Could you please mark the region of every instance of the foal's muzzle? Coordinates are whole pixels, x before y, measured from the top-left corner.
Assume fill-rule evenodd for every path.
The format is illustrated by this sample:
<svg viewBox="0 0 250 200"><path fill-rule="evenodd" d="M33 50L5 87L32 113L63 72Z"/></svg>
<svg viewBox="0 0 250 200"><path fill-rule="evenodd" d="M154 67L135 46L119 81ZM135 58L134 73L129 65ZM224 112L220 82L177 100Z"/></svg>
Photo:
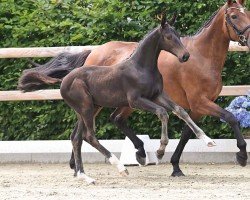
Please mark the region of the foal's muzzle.
<svg viewBox="0 0 250 200"><path fill-rule="evenodd" d="M188 60L190 56L190 54L189 53L185 53L180 60L180 62L184 62L188 61Z"/></svg>

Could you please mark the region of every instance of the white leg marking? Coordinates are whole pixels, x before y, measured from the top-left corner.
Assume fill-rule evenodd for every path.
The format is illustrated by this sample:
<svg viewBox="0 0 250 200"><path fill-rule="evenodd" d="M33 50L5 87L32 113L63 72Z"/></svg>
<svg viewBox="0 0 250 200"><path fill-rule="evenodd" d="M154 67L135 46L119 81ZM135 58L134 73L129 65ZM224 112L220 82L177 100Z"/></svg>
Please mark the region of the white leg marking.
<svg viewBox="0 0 250 200"><path fill-rule="evenodd" d="M208 147L211 147L216 146L216 143L210 138L204 134L200 134L202 135L198 138L201 139L205 142Z"/></svg>
<svg viewBox="0 0 250 200"><path fill-rule="evenodd" d="M86 175L86 174L79 171L77 173L77 178L85 180L88 184L95 184L96 180Z"/></svg>
<svg viewBox="0 0 250 200"><path fill-rule="evenodd" d="M126 173L127 169L125 167L114 154L111 154L111 158L110 156L109 161L112 165L116 165L119 172L121 173L125 171Z"/></svg>
<svg viewBox="0 0 250 200"><path fill-rule="evenodd" d="M208 147L211 147L216 146L216 143L203 132L202 129L199 128L193 121L189 116L188 119L185 119L181 117L178 113L179 112L171 111L180 118L184 120L191 129L195 134L197 138L201 139L205 142ZM178 110L179 108L177 107L174 109ZM196 128L196 132L195 130Z"/></svg>

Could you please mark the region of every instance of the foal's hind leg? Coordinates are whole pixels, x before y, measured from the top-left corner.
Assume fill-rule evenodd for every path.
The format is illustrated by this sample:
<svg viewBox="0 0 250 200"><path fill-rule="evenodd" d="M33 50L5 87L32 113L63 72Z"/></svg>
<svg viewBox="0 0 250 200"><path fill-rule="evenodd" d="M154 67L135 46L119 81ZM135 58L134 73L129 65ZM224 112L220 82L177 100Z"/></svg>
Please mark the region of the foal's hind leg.
<svg viewBox="0 0 250 200"><path fill-rule="evenodd" d="M122 130L127 137L133 142L134 146L138 151L136 153L136 158L138 162L142 165L145 165L146 161L146 153L145 153L143 141L142 141L138 138L133 130L127 126L126 120L128 117L133 111L134 110L128 107L121 107L123 108L118 108L112 113L110 117L112 121L118 128Z"/></svg>
<svg viewBox="0 0 250 200"><path fill-rule="evenodd" d="M76 170L75 167L75 162L73 148L72 151L71 157L69 162L70 168ZM73 131L70 136L71 141L73 144L73 140L76 134L78 127L78 120Z"/></svg>
<svg viewBox="0 0 250 200"><path fill-rule="evenodd" d="M78 133L83 135L83 132L86 131L85 128L84 123L83 125L82 120L78 120L72 133L71 134L70 139L71 137L71 141L73 141L74 137L75 137L76 133L80 131L80 133ZM70 168L76 170L75 167L75 162L73 148L72 151L71 157L69 162ZM99 108L96 113L94 119L93 124L94 122L94 129L95 127L95 118L98 114L100 112L101 108ZM84 137L83 139L85 139ZM76 175L76 172L75 173Z"/></svg>
<svg viewBox="0 0 250 200"><path fill-rule="evenodd" d="M98 111L97 107L96 109L95 107L95 112L89 107L85 109L85 112L82 112L81 115L86 127L86 133L84 134L84 138L86 142L87 142L97 149L100 152L107 158L108 158L111 164L116 166L119 172L123 175L127 175L128 173L127 169L124 166L115 155L110 153L105 147L101 145L95 136L93 118L95 117L93 117Z"/></svg>

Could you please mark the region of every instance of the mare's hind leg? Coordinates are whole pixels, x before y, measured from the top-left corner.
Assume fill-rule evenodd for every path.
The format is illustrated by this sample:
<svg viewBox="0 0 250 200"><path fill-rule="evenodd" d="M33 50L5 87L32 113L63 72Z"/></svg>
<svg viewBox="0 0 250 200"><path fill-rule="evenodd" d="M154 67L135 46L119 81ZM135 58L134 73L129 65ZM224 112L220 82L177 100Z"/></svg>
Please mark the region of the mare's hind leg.
<svg viewBox="0 0 250 200"><path fill-rule="evenodd" d="M136 153L136 158L138 162L142 165L145 165L146 161L146 153L145 153L143 141L142 141L138 138L133 130L127 126L126 120L133 111L134 110L128 107L121 107L123 108L118 108L112 113L110 117L112 122L133 142L134 146L138 151Z"/></svg>

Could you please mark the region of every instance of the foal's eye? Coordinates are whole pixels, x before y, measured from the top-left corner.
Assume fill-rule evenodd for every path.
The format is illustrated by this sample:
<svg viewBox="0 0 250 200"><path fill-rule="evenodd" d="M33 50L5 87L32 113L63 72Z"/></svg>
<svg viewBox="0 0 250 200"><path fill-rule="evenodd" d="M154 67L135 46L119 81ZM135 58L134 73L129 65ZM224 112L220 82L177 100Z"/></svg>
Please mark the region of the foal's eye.
<svg viewBox="0 0 250 200"><path fill-rule="evenodd" d="M237 15L232 15L231 18L233 19L237 19Z"/></svg>

